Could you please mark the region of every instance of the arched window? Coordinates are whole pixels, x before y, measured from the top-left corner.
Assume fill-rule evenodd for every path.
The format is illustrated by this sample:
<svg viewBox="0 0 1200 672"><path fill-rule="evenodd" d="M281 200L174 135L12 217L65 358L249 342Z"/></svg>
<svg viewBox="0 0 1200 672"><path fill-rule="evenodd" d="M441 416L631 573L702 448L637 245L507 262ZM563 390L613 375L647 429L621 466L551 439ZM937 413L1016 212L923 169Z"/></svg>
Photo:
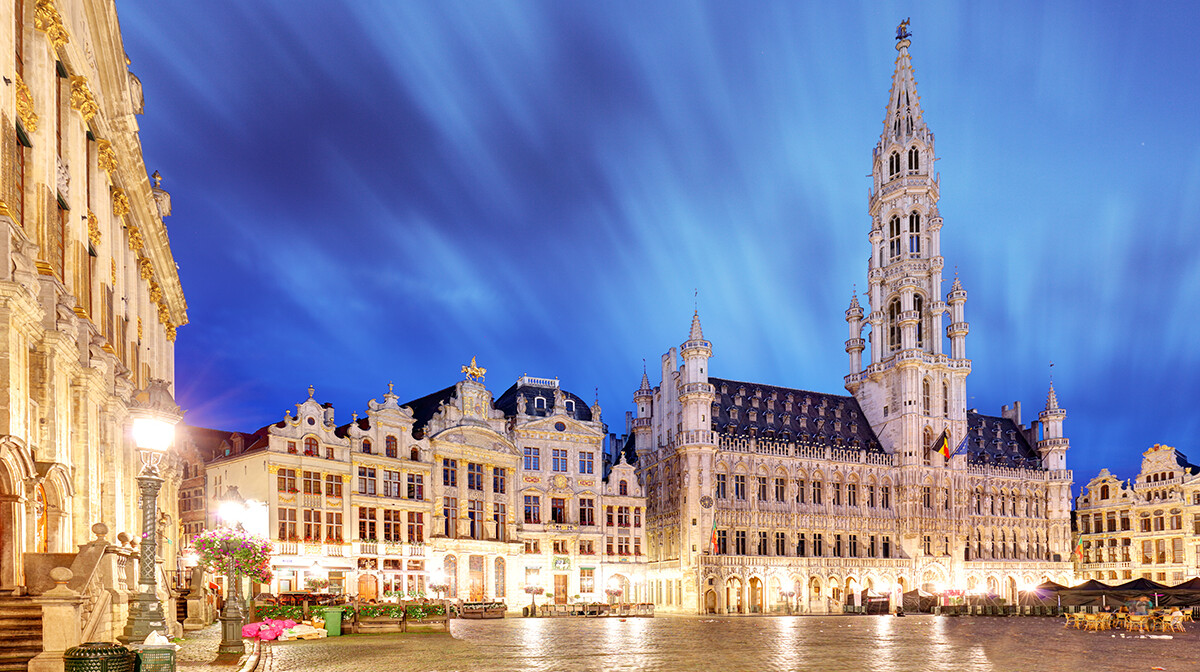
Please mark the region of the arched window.
<svg viewBox="0 0 1200 672"><path fill-rule="evenodd" d="M573 400L569 399L565 401L565 410L569 413L575 413L575 404Z"/></svg>
<svg viewBox="0 0 1200 672"><path fill-rule="evenodd" d="M893 216L890 221L889 226L889 250L891 259L898 259L901 253L901 242L900 238L901 232L901 224L898 216Z"/></svg>
<svg viewBox="0 0 1200 672"><path fill-rule="evenodd" d="M949 414L949 391L947 383L943 382L942 389L943 412L943 416L948 418Z"/></svg>
<svg viewBox="0 0 1200 672"><path fill-rule="evenodd" d="M411 461L419 461L419 449L415 446L411 448L410 457Z"/></svg>
<svg viewBox="0 0 1200 672"><path fill-rule="evenodd" d="M544 409L546 405L546 399L540 396L535 398L535 408L540 409Z"/></svg>
<svg viewBox="0 0 1200 672"><path fill-rule="evenodd" d="M919 151L915 145L908 150L908 169L911 171L915 171L919 170Z"/></svg>
<svg viewBox="0 0 1200 672"><path fill-rule="evenodd" d="M372 452L372 445L370 439L363 439L361 449L363 453L368 453L368 454Z"/></svg>
<svg viewBox="0 0 1200 672"><path fill-rule="evenodd" d="M900 171L901 162L900 161L900 156L898 152L893 152L889 158L889 178L896 176Z"/></svg>
<svg viewBox="0 0 1200 672"><path fill-rule="evenodd" d="M1105 499L1109 498L1109 485L1103 485L1100 489L1100 498Z"/></svg>
<svg viewBox="0 0 1200 672"><path fill-rule="evenodd" d="M397 457L397 440L395 436L388 435L385 440L385 448L386 456L393 458Z"/></svg>
<svg viewBox="0 0 1200 672"><path fill-rule="evenodd" d="M929 416L931 407L931 388L929 379L924 379L922 383L922 405L924 414Z"/></svg>
<svg viewBox="0 0 1200 672"><path fill-rule="evenodd" d="M919 254L921 251L921 229L920 214L914 210L909 217L909 254Z"/></svg>
<svg viewBox="0 0 1200 672"><path fill-rule="evenodd" d="M628 495L628 486L626 480L620 480L618 488L618 494L622 496Z"/></svg>
<svg viewBox="0 0 1200 672"><path fill-rule="evenodd" d="M309 437L304 440L304 449L306 455L317 455L319 451L318 440L314 437Z"/></svg>
<svg viewBox="0 0 1200 672"><path fill-rule="evenodd" d="M929 427L925 427L923 434L923 442L924 446L923 455L923 463L928 467L931 463L931 459L932 447L934 439L932 431Z"/></svg>
<svg viewBox="0 0 1200 672"><path fill-rule="evenodd" d="M888 342L890 350L897 350L900 346L900 329L899 324L900 302L898 298L892 300L888 308Z"/></svg>
<svg viewBox="0 0 1200 672"><path fill-rule="evenodd" d="M496 557L495 562L495 569L494 573L495 579L495 598L502 598L506 596L506 587L505 562L503 558Z"/></svg>
<svg viewBox="0 0 1200 672"><path fill-rule="evenodd" d="M455 556L451 555L445 556L443 565L445 576L446 590L446 594L449 599L456 599L458 592L457 562Z"/></svg>
<svg viewBox="0 0 1200 672"><path fill-rule="evenodd" d="M916 334L916 344L918 348L923 347L923 326L924 322L923 305L923 299L919 296L914 296L914 311L918 314L918 318Z"/></svg>

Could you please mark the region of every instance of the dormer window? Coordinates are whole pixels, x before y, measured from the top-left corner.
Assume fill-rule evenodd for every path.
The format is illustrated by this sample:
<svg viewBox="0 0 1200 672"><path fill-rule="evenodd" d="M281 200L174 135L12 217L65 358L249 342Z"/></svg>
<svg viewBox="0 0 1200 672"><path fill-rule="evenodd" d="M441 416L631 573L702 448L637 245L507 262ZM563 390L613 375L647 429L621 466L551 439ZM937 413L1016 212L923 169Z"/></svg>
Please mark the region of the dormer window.
<svg viewBox="0 0 1200 672"><path fill-rule="evenodd" d="M363 439L361 448L362 452L368 454L372 453L372 445L370 439Z"/></svg>
<svg viewBox="0 0 1200 672"><path fill-rule="evenodd" d="M619 480L618 493L621 496L628 496L628 485L626 480Z"/></svg>
<svg viewBox="0 0 1200 672"><path fill-rule="evenodd" d="M569 399L565 401L565 408L568 413L575 413L575 404L573 400Z"/></svg>
<svg viewBox="0 0 1200 672"><path fill-rule="evenodd" d="M534 407L537 409L545 409L546 405L546 399L540 396L535 398L534 403Z"/></svg>

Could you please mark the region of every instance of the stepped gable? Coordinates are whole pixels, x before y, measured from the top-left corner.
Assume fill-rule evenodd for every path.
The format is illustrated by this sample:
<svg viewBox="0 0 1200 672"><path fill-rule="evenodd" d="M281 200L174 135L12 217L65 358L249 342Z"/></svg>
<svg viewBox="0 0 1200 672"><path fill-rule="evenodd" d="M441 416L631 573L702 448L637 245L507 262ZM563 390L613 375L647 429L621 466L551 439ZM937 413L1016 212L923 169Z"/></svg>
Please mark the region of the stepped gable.
<svg viewBox="0 0 1200 672"><path fill-rule="evenodd" d="M720 434L733 437L755 437L813 445L883 452L879 442L854 397L715 378L709 378L716 391L715 411L712 415L714 429ZM758 399L758 408L753 405L754 399ZM730 417L735 409L737 418ZM741 404L736 403L740 396Z"/></svg>
<svg viewBox="0 0 1200 672"><path fill-rule="evenodd" d="M573 401L574 409L571 413L562 408L559 413L567 415L578 421L590 422L592 418L592 413L588 403L578 396L562 388L533 385L517 381L494 401L493 406L503 412L507 418L517 415L517 408L519 397L523 394L527 400L525 414L532 416L547 416L552 415L556 391L561 391L565 399ZM546 408L536 408L534 400L541 395L546 401Z"/></svg>
<svg viewBox="0 0 1200 672"><path fill-rule="evenodd" d="M1002 417L988 416L968 411L967 415L968 427L967 457L970 464L990 464L1018 468L1043 469L1041 459L1035 447L1030 444L1024 432L1010 419Z"/></svg>

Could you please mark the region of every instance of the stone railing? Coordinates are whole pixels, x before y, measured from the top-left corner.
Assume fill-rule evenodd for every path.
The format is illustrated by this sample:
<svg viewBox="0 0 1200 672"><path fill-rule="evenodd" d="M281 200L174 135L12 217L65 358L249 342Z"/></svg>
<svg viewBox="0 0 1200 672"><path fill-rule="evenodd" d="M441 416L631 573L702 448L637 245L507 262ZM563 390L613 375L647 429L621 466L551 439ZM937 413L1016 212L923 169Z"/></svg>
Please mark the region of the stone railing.
<svg viewBox="0 0 1200 672"><path fill-rule="evenodd" d="M902 558L852 557L820 556L816 557L737 555L702 555L700 561L702 565L727 568L771 567L792 569L849 570L866 570L884 568L910 568L913 564L911 559Z"/></svg>

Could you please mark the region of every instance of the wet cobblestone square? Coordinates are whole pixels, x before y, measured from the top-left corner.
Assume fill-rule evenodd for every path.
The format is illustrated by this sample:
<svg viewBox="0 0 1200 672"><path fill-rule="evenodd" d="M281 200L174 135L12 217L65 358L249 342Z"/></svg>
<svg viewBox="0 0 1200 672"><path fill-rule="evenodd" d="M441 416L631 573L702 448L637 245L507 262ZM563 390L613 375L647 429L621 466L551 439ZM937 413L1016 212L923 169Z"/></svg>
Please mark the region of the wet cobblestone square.
<svg viewBox="0 0 1200 672"><path fill-rule="evenodd" d="M728 672L759 670L829 670L997 672L1095 672L1162 669L1169 671L1200 671L1200 635L1196 625L1168 639L1111 632L1087 632L1064 628L1061 618L954 618L919 615L900 618L889 616L843 617L656 617L652 619L507 619L491 621L454 620L450 637L443 633L350 636L310 642L272 644L265 672L318 671L392 672L473 670L482 672L518 670L573 671L642 670L709 670Z"/></svg>

